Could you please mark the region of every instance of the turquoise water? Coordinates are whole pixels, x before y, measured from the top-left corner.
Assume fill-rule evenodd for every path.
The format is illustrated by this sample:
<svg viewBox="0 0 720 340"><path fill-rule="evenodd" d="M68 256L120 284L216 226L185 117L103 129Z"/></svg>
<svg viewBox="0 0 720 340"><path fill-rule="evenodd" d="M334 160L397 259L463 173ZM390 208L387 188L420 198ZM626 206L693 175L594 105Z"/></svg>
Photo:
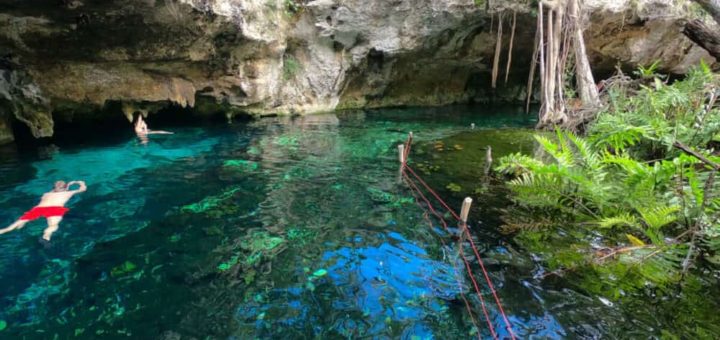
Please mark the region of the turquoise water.
<svg viewBox="0 0 720 340"><path fill-rule="evenodd" d="M400 180L396 145L404 141L409 131L415 132L417 148L412 161L433 168L429 151L436 141L462 135L461 140L478 138L504 153L533 147L504 128L533 126L533 120L511 108L452 107L431 109L401 109L331 114L292 118L271 118L230 125L173 128L175 135L154 137L144 146L130 134L111 144L96 136L80 144L67 142L18 155L4 152L0 164L0 224L10 224L58 179L87 181L89 190L69 203L70 210L48 249L37 243L45 222L35 221L22 230L0 236L0 319L8 323L0 337L51 338L131 337L136 338L359 338L444 339L490 336L481 314L475 315L480 329L475 328L460 296L466 294L476 314L481 309L460 259L456 239L441 228L438 220L427 222L407 185ZM622 329L652 334L657 321L640 323L619 305L583 293L562 280L538 280L544 267L498 232L497 210L506 202L502 189L473 186L481 172L478 164L470 162L463 167L478 167L469 174L427 170L426 177L456 207L467 194L477 199L470 219L475 238L517 335L540 338L623 336ZM490 317L501 335L506 335L498 309L485 287ZM445 186L452 182L462 189Z"/></svg>

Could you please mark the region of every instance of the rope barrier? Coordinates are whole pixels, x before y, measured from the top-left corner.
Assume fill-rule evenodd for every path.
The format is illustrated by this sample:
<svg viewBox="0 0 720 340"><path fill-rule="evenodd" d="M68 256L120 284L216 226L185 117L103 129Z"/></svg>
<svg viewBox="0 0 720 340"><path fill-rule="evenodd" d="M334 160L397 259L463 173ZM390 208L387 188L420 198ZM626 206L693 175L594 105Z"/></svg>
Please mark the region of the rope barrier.
<svg viewBox="0 0 720 340"><path fill-rule="evenodd" d="M474 254L477 259L488 287L492 294L504 321L506 328L510 335L511 339L516 340L514 332L490 277L467 225L463 222L458 214L433 190L407 163L408 158L412 144L413 136L411 132L405 144L404 155L404 161L401 167L402 173L407 183L413 187L423 199L432 213L439 218L445 229L449 232L449 228L440 214L433 208L431 203L407 174L407 172L413 175L438 202L457 220L462 223L464 233L469 241ZM497 335L487 312L484 300L480 291L469 264L465 258L462 246L459 245L460 253L465 264L480 300L484 315L489 326L490 331L494 338L497 339Z"/></svg>
<svg viewBox="0 0 720 340"><path fill-rule="evenodd" d="M412 175L428 190L445 209L452 214L452 215L456 220L461 221L460 216L442 200L439 196L418 174L411 168L406 164L403 169L409 170Z"/></svg>
<svg viewBox="0 0 720 340"><path fill-rule="evenodd" d="M404 175L407 182L418 194L423 200L426 204L428 209L437 217L447 232L450 233L450 230L447 224L440 214L436 211L425 195L424 195L413 181L405 174ZM489 329L494 339L498 339L496 332L492 323L490 319L489 314L486 307L486 304L478 285L473 275L471 273L470 277L473 283L475 291L481 302L483 313L488 324ZM470 270L469 264L463 255L461 257L466 267ZM462 246L458 245L461 252L462 252ZM430 223L431 229L432 227L432 223ZM475 324L476 328L478 326ZM471 315L472 318L472 312Z"/></svg>
<svg viewBox="0 0 720 340"><path fill-rule="evenodd" d="M463 286L460 277L460 271L458 267L455 262L452 262L454 272L454 276L456 281L463 301L470 316L472 324L478 332L478 339L481 339L479 330L480 330L475 317L473 313L472 308L464 292ZM433 224L429 216L427 210L423 213L423 217L428 223L431 229L433 228ZM416 194L415 195L415 190L412 190L412 194L418 206L422 207L420 200ZM444 248L447 248L447 245L441 237L441 242Z"/></svg>

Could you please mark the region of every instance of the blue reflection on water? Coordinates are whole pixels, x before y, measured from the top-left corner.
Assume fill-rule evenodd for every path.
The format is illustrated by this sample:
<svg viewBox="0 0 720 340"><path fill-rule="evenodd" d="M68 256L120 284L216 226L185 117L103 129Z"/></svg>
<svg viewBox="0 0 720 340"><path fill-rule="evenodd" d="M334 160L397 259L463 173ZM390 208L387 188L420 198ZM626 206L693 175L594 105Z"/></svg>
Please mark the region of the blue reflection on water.
<svg viewBox="0 0 720 340"><path fill-rule="evenodd" d="M431 260L425 250L410 242L398 233L389 232L385 241L377 246L347 247L325 252L322 257L323 264L328 265L328 275L318 279L310 277L312 286L294 287L272 293L290 295L289 301L279 304L267 304L271 299L257 299L239 307L238 314L240 319L249 322L263 313L274 313L287 315L279 322L293 328L308 322L308 308L315 307L303 300L310 294L322 299L322 291L342 292L329 305L334 310L326 311L340 315L334 323L334 330L345 336L374 336L389 335L388 326L401 324L403 334L423 338L432 338L432 329L422 321L425 317L448 318L448 301L456 298L460 292L458 281L452 264ZM357 318L347 317L353 313L362 315L363 322L359 322ZM358 244L364 241L359 237L355 237L347 241ZM266 326L259 319L256 326L260 329Z"/></svg>

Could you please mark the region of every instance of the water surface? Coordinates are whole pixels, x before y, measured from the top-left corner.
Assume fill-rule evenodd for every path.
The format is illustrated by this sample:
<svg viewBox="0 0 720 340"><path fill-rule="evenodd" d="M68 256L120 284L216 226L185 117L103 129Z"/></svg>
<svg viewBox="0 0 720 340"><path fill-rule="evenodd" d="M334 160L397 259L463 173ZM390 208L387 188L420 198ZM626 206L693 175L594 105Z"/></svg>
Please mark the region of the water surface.
<svg viewBox="0 0 720 340"><path fill-rule="evenodd" d="M10 224L58 179L87 181L90 190L69 202L70 210L47 250L37 242L45 222L33 222L23 230L0 236L0 319L8 322L0 336L33 338L110 337L157 338L353 338L452 339L490 336L460 257L456 237L442 228L438 219L427 220L407 184L400 180L396 147L412 130L417 137L411 162L450 203L458 206L466 194L476 198L470 225L516 333L524 338L622 337L622 330L637 329L644 335L656 334L656 321L638 321L622 307L574 289L568 281L536 279L544 267L499 232L498 212L507 206L506 193L494 183L482 180L483 147L492 144L497 156L511 152L533 150L528 131L516 130L533 125L533 120L512 108L451 107L431 109L403 109L349 112L293 118L271 118L245 123L199 127L174 127L176 135L155 137L145 146L130 135L112 143L98 139L44 148L21 157L4 152L0 168L0 224ZM484 286L490 317L502 337L507 335L497 307ZM477 329L461 298L464 294L471 302ZM438 164L437 151L449 154L450 163ZM478 263L467 257L479 275Z"/></svg>

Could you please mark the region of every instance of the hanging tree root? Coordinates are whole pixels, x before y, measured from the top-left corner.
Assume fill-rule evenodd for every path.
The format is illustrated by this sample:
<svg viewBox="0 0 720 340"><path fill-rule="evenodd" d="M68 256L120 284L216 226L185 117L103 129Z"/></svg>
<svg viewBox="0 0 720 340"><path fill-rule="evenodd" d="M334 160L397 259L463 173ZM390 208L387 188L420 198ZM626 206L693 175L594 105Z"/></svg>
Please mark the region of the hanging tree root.
<svg viewBox="0 0 720 340"><path fill-rule="evenodd" d="M586 53L583 34L584 24L586 20L581 3L577 0L540 0L538 4L538 31L537 47L540 53L541 106L539 116L538 128L560 126L571 128L583 123L600 105L598 93ZM565 85L568 81L568 72L574 73L575 87L581 104L574 108L567 108Z"/></svg>
<svg viewBox="0 0 720 340"><path fill-rule="evenodd" d="M497 34L495 52L492 73L492 84L491 84L493 91L497 86L497 80L499 69L501 48L502 48L503 23L503 16L501 11L498 15L498 30Z"/></svg>
<svg viewBox="0 0 720 340"><path fill-rule="evenodd" d="M506 69L505 80L505 85L507 85L509 77L512 61L512 55L515 35L516 29L517 16L517 12L513 10L513 18L511 32L510 43L509 41L508 57Z"/></svg>

